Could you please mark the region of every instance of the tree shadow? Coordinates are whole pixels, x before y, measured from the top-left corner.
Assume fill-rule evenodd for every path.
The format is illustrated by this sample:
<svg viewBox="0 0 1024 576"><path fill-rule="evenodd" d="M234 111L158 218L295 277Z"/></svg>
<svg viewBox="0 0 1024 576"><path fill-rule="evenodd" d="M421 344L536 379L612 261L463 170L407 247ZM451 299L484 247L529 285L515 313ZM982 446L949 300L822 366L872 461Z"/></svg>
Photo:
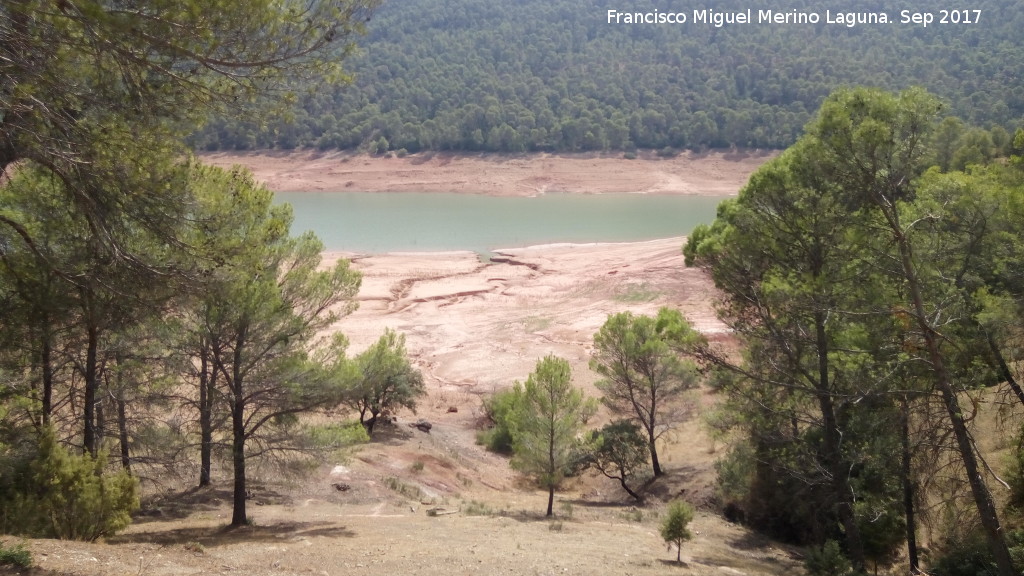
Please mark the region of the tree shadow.
<svg viewBox="0 0 1024 576"><path fill-rule="evenodd" d="M617 509L629 510L634 508L639 509L646 509L645 503L636 501L631 498L627 501L625 500L617 501L604 500L600 501L579 499L565 499L559 501L566 502L576 506L589 509Z"/></svg>
<svg viewBox="0 0 1024 576"><path fill-rule="evenodd" d="M177 492L168 492L147 500L133 516L133 524L144 524L184 518L199 512L212 512L221 510L225 506L230 506L233 500L233 492L231 486L208 486L206 487L193 487ZM250 502L259 505L287 504L289 498L258 483L250 483Z"/></svg>
<svg viewBox="0 0 1024 576"><path fill-rule="evenodd" d="M401 424L397 422L390 422L382 420L375 425L370 444L382 444L390 446L397 446L402 445L414 437L416 433L422 433L415 429Z"/></svg>
<svg viewBox="0 0 1024 576"><path fill-rule="evenodd" d="M746 531L743 535L728 541L728 545L733 548L746 551L765 549L779 546L777 543L764 536L758 534L751 531Z"/></svg>
<svg viewBox="0 0 1024 576"><path fill-rule="evenodd" d="M107 542L111 544L133 544L146 543L164 546L181 545L195 541L205 547L212 547L247 542L278 542L288 538L305 538L319 536L335 538L343 537L350 538L357 535L347 527L324 521L314 522L281 522L265 525L255 525L239 527L190 527L123 534L108 538Z"/></svg>
<svg viewBox="0 0 1024 576"><path fill-rule="evenodd" d="M690 568L690 564L684 561L682 562L678 562L674 560L659 559L658 562L663 566L679 569L686 568Z"/></svg>
<svg viewBox="0 0 1024 576"><path fill-rule="evenodd" d="M489 515L495 518L503 518L513 520L522 523L551 522L571 522L572 518L560 514L556 511L552 516L546 516L545 512L541 512L522 510L502 510Z"/></svg>
<svg viewBox="0 0 1024 576"><path fill-rule="evenodd" d="M684 486L691 485L694 479L703 471L694 465L682 465L666 470L663 475L652 479L642 487L643 494L650 499L665 501L669 501L682 498L695 503L694 498L700 496L696 494L690 494Z"/></svg>
<svg viewBox="0 0 1024 576"><path fill-rule="evenodd" d="M749 552L762 552L757 556L761 562L784 565L786 560L776 555L780 551L788 556L792 560L797 560L801 557L796 547L780 543L762 535L749 531L741 536L727 540L727 545L734 549Z"/></svg>

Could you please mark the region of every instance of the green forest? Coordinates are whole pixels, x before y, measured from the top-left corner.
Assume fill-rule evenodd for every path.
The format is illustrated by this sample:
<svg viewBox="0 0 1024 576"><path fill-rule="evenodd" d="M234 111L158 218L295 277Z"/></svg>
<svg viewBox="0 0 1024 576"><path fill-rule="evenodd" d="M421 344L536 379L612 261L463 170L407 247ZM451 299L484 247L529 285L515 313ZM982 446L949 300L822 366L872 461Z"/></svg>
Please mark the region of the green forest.
<svg viewBox="0 0 1024 576"><path fill-rule="evenodd" d="M695 229L683 249L689 265L705 268L723 294L718 313L739 339L741 353L707 343L687 353L702 362L724 401L708 422L732 442L727 455L716 464L725 513L777 537L814 546L806 564L811 575L859 573L896 563L913 574L926 564L931 575L1019 574L1024 561L1024 462L1018 416L1024 411L1021 364L1024 192L1024 130L1018 130L1010 157L958 171L940 169L930 161L942 104L919 88L892 94L860 87L830 94L800 140L755 173L736 199L721 203L715 223ZM1003 424L992 424L997 411Z"/></svg>
<svg viewBox="0 0 1024 576"><path fill-rule="evenodd" d="M266 122L231 117L213 121L190 140L200 150L290 149L304 147L375 152L435 150L515 152L532 151L629 151L633 149L784 148L794 142L826 95L840 86L867 85L894 91L920 85L943 99L947 114L979 127L1013 129L1024 115L1024 49L1019 41L1024 15L1017 3L981 0L970 8L982 10L979 24L885 25L813 25L643 25L607 24L607 4L590 0L518 0L513 2L411 0L385 3L367 25L368 34L350 63L353 85L333 87L316 82L293 86L298 96L293 110ZM846 4L832 0L815 3L796 0L786 10L850 10ZM883 0L857 4L857 11L885 10L895 20L906 6ZM707 3L715 10L780 8L767 1ZM696 4L676 0L658 3L659 10L692 12Z"/></svg>

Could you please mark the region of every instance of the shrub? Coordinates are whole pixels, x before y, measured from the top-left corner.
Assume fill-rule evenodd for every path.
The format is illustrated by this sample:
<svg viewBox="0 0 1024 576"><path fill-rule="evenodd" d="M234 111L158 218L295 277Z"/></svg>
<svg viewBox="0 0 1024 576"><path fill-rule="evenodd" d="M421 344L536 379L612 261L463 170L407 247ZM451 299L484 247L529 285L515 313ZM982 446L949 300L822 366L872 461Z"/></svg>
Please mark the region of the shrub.
<svg viewBox="0 0 1024 576"><path fill-rule="evenodd" d="M574 515L574 507L572 503L567 501L563 501L560 505L563 517L568 519L572 519Z"/></svg>
<svg viewBox="0 0 1024 576"><path fill-rule="evenodd" d="M139 505L137 481L126 470L104 475L105 452L96 457L72 455L56 441L52 430L45 430L40 437L38 454L28 465L22 476L23 481L9 488L5 505L7 529L13 532L36 536L73 540L94 541L101 537L111 535L124 528L130 523L130 515Z"/></svg>
<svg viewBox="0 0 1024 576"><path fill-rule="evenodd" d="M644 515L642 509L631 507L625 511L620 513L620 516L625 520L637 523L642 523Z"/></svg>
<svg viewBox="0 0 1024 576"><path fill-rule="evenodd" d="M32 557L30 551L21 544L7 547L0 543L0 566L11 566L16 568L25 569L30 568L32 564Z"/></svg>
<svg viewBox="0 0 1024 576"><path fill-rule="evenodd" d="M949 541L937 556L929 569L929 573L938 576L993 576L999 573L992 555L988 542L981 531L977 530L960 539ZM1024 530L1017 530L1009 533L1007 539L1010 550L1011 556L1018 570L1024 569Z"/></svg>
<svg viewBox="0 0 1024 576"><path fill-rule="evenodd" d="M469 516L490 516L494 514L494 511L485 503L473 500L463 505L462 510L463 514Z"/></svg>
<svg viewBox="0 0 1024 576"><path fill-rule="evenodd" d="M206 550L204 545L202 543L195 541L191 541L184 544L184 549L195 554L205 554Z"/></svg>
<svg viewBox="0 0 1024 576"><path fill-rule="evenodd" d="M343 423L310 427L305 430L306 441L304 445L314 449L341 452L353 446L369 442L370 438L364 426L357 421L352 421Z"/></svg>
<svg viewBox="0 0 1024 576"><path fill-rule="evenodd" d="M493 423L493 428L479 433L476 440L490 451L502 454L513 454L511 427L512 417L522 401L521 393L517 393L515 387L496 392L483 402L484 411L489 420Z"/></svg>
<svg viewBox="0 0 1024 576"><path fill-rule="evenodd" d="M808 576L841 576L850 574L852 568L850 563L842 551L837 541L829 540L820 548L813 548L809 550L805 561L805 566Z"/></svg>
<svg viewBox="0 0 1024 576"><path fill-rule="evenodd" d="M409 499L422 501L425 496L423 492L419 487L407 484L396 477L388 477L383 480L385 486L391 490Z"/></svg>

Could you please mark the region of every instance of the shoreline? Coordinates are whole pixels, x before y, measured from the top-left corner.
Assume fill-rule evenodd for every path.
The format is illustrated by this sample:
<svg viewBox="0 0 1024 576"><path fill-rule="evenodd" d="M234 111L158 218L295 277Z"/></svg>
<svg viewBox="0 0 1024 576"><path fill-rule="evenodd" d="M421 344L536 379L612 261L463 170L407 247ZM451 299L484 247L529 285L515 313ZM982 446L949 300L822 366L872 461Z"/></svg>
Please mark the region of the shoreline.
<svg viewBox="0 0 1024 576"><path fill-rule="evenodd" d="M654 245L672 241L678 241L681 247L686 240L688 236L669 236L667 237L647 240L611 242L582 242L578 243L566 242L550 243L530 245L521 247L511 247L494 249L491 252L504 255L509 252L542 251L557 249L594 248L598 247L631 246L639 247L644 244Z"/></svg>
<svg viewBox="0 0 1024 576"><path fill-rule="evenodd" d="M469 194L497 196L535 196L548 193L597 194L615 193L714 196L734 196L757 168L777 155L778 151L714 151L700 154L686 152L664 159L651 152L643 152L635 159L625 159L621 153L595 153L561 154L539 153L509 155L488 153L467 154L426 152L400 157L371 156L346 152L306 151L211 152L197 155L202 162L226 168L239 165L251 170L256 179L275 192L404 192Z"/></svg>
<svg viewBox="0 0 1024 576"><path fill-rule="evenodd" d="M486 253L503 257L520 255L525 252L540 253L564 250L582 250L596 248L631 248L642 249L645 245L656 246L668 242L676 242L681 248L687 239L686 235L633 241L561 242L503 247L491 250ZM400 250L375 253L344 250L325 249L321 253L324 260L334 261L338 259L361 260L380 257L411 258L457 258L469 256L477 257L482 265L488 265L494 263L484 258L484 253L465 249L416 251L408 250Z"/></svg>

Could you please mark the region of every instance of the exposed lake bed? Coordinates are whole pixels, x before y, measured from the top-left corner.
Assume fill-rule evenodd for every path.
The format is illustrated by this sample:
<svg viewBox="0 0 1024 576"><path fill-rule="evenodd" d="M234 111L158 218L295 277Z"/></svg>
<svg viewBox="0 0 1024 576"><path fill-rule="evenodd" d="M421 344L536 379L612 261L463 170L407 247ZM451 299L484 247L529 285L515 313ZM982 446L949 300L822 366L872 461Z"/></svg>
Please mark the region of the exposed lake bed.
<svg viewBox="0 0 1024 576"><path fill-rule="evenodd" d="M663 158L650 152L639 153L637 159L625 159L622 154L554 154L544 153L513 155L483 154L425 153L401 157L369 156L343 152L283 151L205 153L199 157L204 163L225 167L240 165L252 171L255 177L276 192L434 192L504 196L530 196L558 192L580 194L627 193L722 196L735 195L759 166L778 154L771 151L717 151L698 154L689 152Z"/></svg>
<svg viewBox="0 0 1024 576"><path fill-rule="evenodd" d="M686 235L698 222L710 222L721 198L736 194L755 169L774 155L760 152L683 154L667 159L650 154L634 160L596 155L525 155L521 156L437 154L389 158L337 153L204 154L203 161L222 166L241 165L253 170L255 177L296 207L296 230L312 229L326 239L328 261L346 256L364 276L359 310L335 326L351 339L353 352L364 349L388 326L407 333L408 347L437 389L457 387L480 393L525 377L539 358L551 352L571 358L576 374L589 379L587 363L592 335L610 313L625 310L651 314L661 306L677 307L704 332L721 331L712 308L713 285L702 273L684 267L681 249ZM378 238L367 243L346 245L345 236ZM548 186L540 195L526 186L543 180ZM466 231L475 228L483 239L466 240ZM627 236L607 235L615 226L627 230ZM501 226L488 219L496 214L506 219ZM425 240L409 242L423 232Z"/></svg>

